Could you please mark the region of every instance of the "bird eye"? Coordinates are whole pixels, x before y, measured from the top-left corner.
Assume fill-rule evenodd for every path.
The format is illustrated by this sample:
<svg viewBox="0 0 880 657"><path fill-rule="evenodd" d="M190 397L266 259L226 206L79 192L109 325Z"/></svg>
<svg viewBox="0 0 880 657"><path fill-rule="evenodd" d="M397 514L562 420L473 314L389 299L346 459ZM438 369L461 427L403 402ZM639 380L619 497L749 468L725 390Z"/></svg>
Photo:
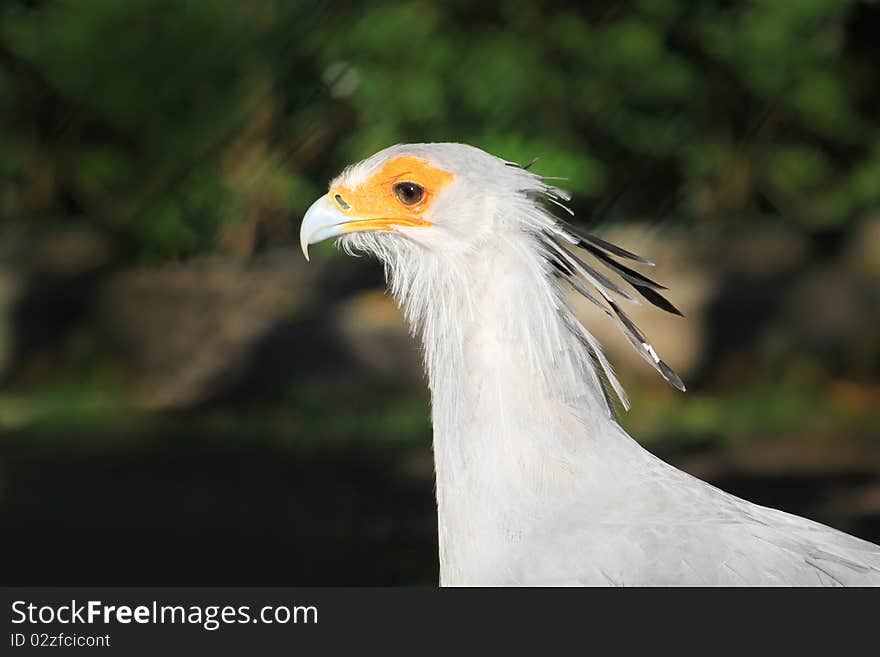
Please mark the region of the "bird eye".
<svg viewBox="0 0 880 657"><path fill-rule="evenodd" d="M424 188L417 184L412 182L401 182L394 185L393 189L396 196L401 202L407 205L413 205L421 201L424 195Z"/></svg>

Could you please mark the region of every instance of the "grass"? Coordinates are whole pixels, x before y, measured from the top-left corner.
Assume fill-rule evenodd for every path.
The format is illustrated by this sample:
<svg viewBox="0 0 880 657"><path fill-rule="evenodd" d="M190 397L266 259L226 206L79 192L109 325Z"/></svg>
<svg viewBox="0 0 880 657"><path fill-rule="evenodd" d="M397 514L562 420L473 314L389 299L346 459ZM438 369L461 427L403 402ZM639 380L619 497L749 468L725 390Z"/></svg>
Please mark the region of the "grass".
<svg viewBox="0 0 880 657"><path fill-rule="evenodd" d="M7 574L4 583L179 584L434 584L437 575L436 532L427 394L419 388L394 390L363 386L358 381L292 381L271 394L226 401L187 411L152 413L134 409L117 390L90 383L0 394L0 521L17 539L9 544L16 570ZM692 446L715 449L779 437L829 435L842 431L858 436L877 437L879 419L864 389L852 384L804 385L794 384L742 388L724 394L690 393L683 398L654 385L633 388L633 411L622 416L627 429L641 441L670 449ZM727 483L730 490L747 495L749 482ZM62 560L54 549L61 540L67 546ZM769 502L775 501L779 487L770 487Z"/></svg>

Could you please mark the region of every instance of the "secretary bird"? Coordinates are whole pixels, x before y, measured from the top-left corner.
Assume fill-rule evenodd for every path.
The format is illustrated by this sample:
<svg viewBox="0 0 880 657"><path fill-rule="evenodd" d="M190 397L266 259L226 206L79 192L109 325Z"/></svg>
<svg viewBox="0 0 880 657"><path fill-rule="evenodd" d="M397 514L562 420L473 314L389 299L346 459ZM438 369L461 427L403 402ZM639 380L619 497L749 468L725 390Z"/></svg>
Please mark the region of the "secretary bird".
<svg viewBox="0 0 880 657"><path fill-rule="evenodd" d="M669 465L640 446L618 424L605 382L628 409L626 396L598 342L573 314L564 294L568 285L604 310L638 352L670 384L683 391L684 386L622 309L619 301L635 301L634 293L668 312L679 312L658 290L666 289L621 261L650 266L649 261L561 220L550 210L567 202L568 195L524 167L460 143L394 145L343 171L305 214L299 238L307 260L309 245L335 236L344 252L373 254L383 263L389 288L421 344L431 394L441 585L880 585L880 547L809 520L737 498Z"/></svg>

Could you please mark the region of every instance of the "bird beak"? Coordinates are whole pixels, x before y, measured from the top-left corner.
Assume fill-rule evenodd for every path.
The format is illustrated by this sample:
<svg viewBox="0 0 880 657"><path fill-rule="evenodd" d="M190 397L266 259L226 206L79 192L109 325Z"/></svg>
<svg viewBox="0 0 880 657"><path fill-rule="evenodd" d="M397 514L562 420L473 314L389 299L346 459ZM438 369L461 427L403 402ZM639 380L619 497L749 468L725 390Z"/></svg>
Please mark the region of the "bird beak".
<svg viewBox="0 0 880 657"><path fill-rule="evenodd" d="M342 226L351 221L351 218L341 213L326 194L312 204L306 213L301 224L300 237L301 248L307 261L309 260L308 246L314 244L342 234Z"/></svg>
<svg viewBox="0 0 880 657"><path fill-rule="evenodd" d="M334 197L345 206L345 212L332 200L333 190L327 195L320 197L307 211L302 222L300 234L300 242L305 258L309 260L308 245L347 233L369 231L392 231L400 228L432 226L431 222L417 216L394 209L383 208L360 211L346 204L337 193Z"/></svg>

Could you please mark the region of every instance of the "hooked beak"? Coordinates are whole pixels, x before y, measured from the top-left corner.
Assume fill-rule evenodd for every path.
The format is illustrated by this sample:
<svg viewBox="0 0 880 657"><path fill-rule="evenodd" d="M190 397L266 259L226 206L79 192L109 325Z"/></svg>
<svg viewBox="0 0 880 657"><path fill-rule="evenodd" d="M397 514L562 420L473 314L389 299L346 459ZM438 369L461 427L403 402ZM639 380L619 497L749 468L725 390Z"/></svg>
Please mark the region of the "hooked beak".
<svg viewBox="0 0 880 657"><path fill-rule="evenodd" d="M352 220L338 210L326 194L313 203L307 211L301 224L300 237L301 248L307 261L309 260L308 246L342 234L342 226Z"/></svg>
<svg viewBox="0 0 880 657"><path fill-rule="evenodd" d="M364 231L392 231L399 227L421 227L432 226L431 222L415 216L405 215L390 216L384 213L373 216L351 216L343 212L332 200L330 194L323 196L313 203L306 213L301 224L300 237L301 248L307 261L309 261L308 246L346 233ZM355 212L347 204L345 209Z"/></svg>

